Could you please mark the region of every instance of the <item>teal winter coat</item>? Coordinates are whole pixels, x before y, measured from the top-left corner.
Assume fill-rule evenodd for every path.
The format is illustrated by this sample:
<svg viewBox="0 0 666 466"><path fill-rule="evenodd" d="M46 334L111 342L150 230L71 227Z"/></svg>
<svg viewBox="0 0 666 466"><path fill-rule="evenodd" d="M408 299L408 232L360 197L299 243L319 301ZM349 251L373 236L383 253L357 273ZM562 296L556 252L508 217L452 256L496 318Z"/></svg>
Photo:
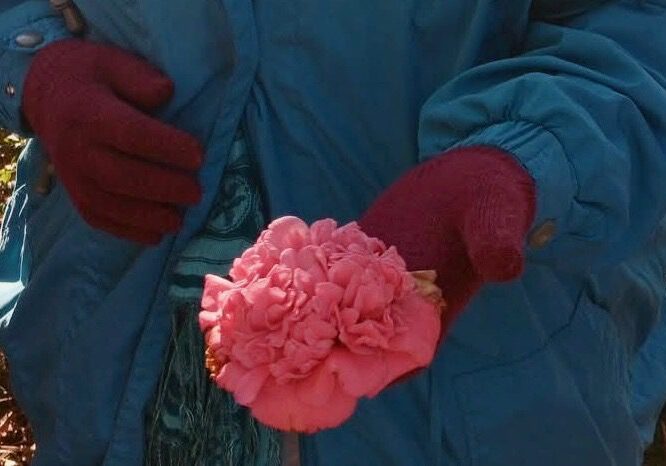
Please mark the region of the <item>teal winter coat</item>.
<svg viewBox="0 0 666 466"><path fill-rule="evenodd" d="M199 176L205 191L203 202L188 211L182 232L147 250L88 227L78 216L60 184L44 197L33 190L45 155L35 138L21 157L16 189L4 219L0 241L0 344L10 359L15 392L33 425L39 446L34 466L129 466L142 464L145 409L155 389L171 326L166 294L172 264L207 217L238 124L243 123L252 152L259 157L271 217L292 213L310 221L321 217L353 220L396 178L422 160L456 146L493 145L513 154L534 178L538 193L536 228L549 221L557 231L542 248L529 248L526 272L515 282L485 287L470 304L426 372L362 404L352 419L341 427L301 439L302 466L541 465L574 466L637 465L654 426L656 412L666 398L666 325L660 319L665 288L666 228L666 0L75 0L87 22L86 40L110 43L141 55L166 72L176 82L176 96L158 117L195 135L206 147L206 162ZM43 45L70 35L46 0L1 0L0 5L0 125L29 134L19 116L23 84L33 54ZM15 40L23 33L32 33L38 44Z"/></svg>

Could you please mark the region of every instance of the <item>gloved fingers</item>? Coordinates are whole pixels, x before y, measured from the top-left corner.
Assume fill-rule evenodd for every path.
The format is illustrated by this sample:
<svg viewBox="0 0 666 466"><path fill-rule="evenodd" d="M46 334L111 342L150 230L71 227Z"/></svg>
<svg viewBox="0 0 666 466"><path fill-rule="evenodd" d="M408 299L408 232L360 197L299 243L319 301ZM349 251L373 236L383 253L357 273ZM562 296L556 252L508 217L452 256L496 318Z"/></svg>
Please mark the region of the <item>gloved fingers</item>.
<svg viewBox="0 0 666 466"><path fill-rule="evenodd" d="M184 206L198 203L201 198L201 189L194 174L133 158L108 147L96 147L90 154L90 160L94 161L86 175L104 192L123 195L132 198Z"/></svg>
<svg viewBox="0 0 666 466"><path fill-rule="evenodd" d="M100 79L109 85L116 95L140 109L148 111L153 110L167 103L173 97L174 85L170 79L144 59L116 47L106 46L99 46L97 62L100 73Z"/></svg>
<svg viewBox="0 0 666 466"><path fill-rule="evenodd" d="M95 217L100 218L137 229L145 230L160 234L173 233L180 229L182 222L182 213L174 207L156 202L132 198L103 191L91 184L85 183L86 190L76 193L75 204L84 219Z"/></svg>
<svg viewBox="0 0 666 466"><path fill-rule="evenodd" d="M472 265L484 281L509 281L517 278L522 274L524 267L524 260L525 237L528 226L529 209L525 202L514 199L498 190L486 190L467 211L464 219L462 236L467 248L467 252Z"/></svg>
<svg viewBox="0 0 666 466"><path fill-rule="evenodd" d="M96 134L96 140L101 144L113 147L122 152L134 157L184 170L195 171L200 168L203 158L203 149L200 143L192 136L145 114L112 95L109 94L99 98L99 114L104 116L93 123Z"/></svg>
<svg viewBox="0 0 666 466"><path fill-rule="evenodd" d="M84 220L92 227L104 231L118 238L124 239L150 246L158 244L161 240L163 236L162 234L123 224L92 214L84 216Z"/></svg>

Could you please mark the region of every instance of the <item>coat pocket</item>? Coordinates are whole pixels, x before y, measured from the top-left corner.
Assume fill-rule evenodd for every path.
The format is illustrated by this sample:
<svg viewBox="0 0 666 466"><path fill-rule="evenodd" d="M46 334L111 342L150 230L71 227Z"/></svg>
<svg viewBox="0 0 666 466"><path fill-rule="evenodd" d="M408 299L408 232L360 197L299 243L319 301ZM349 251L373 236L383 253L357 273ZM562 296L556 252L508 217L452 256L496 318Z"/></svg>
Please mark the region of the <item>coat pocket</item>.
<svg viewBox="0 0 666 466"><path fill-rule="evenodd" d="M465 434L470 455L470 464L474 466L513 465L563 465L640 464L641 446L631 414L628 399L628 354L621 334L607 311L591 301L587 293L581 292L571 323L552 336L546 346L512 362L494 366L459 376L455 379L454 386L463 413Z"/></svg>

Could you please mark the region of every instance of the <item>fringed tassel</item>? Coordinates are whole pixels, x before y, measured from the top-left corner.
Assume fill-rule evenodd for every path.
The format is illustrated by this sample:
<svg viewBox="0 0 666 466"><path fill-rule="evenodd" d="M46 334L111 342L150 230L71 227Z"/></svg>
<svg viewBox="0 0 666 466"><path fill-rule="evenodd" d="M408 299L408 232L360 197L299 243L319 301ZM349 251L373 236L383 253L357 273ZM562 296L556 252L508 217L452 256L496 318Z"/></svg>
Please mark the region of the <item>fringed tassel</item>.
<svg viewBox="0 0 666 466"><path fill-rule="evenodd" d="M253 419L248 410L236 404L230 395L217 387L210 379L204 364L204 342L197 322L198 306L188 304L174 318L174 335L154 405L147 424L148 429L146 466L280 466L280 434Z"/></svg>

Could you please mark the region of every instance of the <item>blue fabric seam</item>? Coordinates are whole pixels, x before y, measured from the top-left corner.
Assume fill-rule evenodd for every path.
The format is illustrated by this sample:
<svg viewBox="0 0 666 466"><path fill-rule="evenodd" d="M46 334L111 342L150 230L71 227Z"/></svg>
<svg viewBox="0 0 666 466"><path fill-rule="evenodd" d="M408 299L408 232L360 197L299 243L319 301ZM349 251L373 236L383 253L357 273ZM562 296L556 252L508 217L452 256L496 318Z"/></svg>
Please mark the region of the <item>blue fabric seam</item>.
<svg viewBox="0 0 666 466"><path fill-rule="evenodd" d="M650 5L666 10L666 1L662 0L643 0L642 4L646 4ZM625 0L624 4L625 3L629 3L631 4L632 2L628 0Z"/></svg>
<svg viewBox="0 0 666 466"><path fill-rule="evenodd" d="M457 142L444 149L443 152L457 147L461 147L466 140L478 135L488 128L508 123L521 124L521 123L530 125L539 130L552 136L557 142L561 150L562 154L568 165L570 174L574 182L575 192L574 200L578 201L580 190L580 185L575 168L566 152L560 139L555 132L541 123L523 118L517 119L508 119L488 120L482 124L476 125L465 134L459 138ZM511 150L496 143L488 142L490 143L478 144L500 149L505 152L512 154L517 161L524 169L529 170L518 156L516 150Z"/></svg>
<svg viewBox="0 0 666 466"><path fill-rule="evenodd" d="M510 360L497 363L491 363L475 369L458 373L453 377L454 381L468 376L495 369L512 366L527 361L543 351L549 346L553 339L566 330L571 325L578 314L585 294L585 288L584 284L579 291L572 310L567 318L567 320L550 332L548 336L541 345L521 356Z"/></svg>

